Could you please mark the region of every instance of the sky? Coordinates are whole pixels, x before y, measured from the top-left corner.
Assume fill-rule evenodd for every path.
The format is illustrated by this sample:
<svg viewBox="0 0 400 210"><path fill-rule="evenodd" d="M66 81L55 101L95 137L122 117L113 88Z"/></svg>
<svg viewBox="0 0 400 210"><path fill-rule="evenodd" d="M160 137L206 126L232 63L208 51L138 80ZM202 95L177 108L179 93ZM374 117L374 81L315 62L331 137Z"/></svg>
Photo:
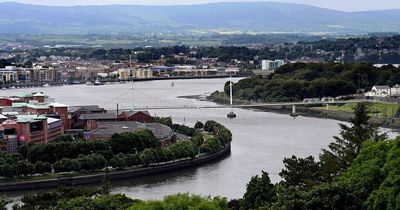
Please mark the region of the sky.
<svg viewBox="0 0 400 210"><path fill-rule="evenodd" d="M57 5L61 6L80 5L93 5L116 4L130 4L153 5L172 5L193 4L197 4L217 2L231 2L236 1L241 2L245 2L264 1L262 0L0 0L0 2L17 2L30 4L47 5ZM295 3L313 5L315 6L333 9L345 11L360 11L369 10L392 9L400 9L400 0L270 0L268 1L278 2Z"/></svg>

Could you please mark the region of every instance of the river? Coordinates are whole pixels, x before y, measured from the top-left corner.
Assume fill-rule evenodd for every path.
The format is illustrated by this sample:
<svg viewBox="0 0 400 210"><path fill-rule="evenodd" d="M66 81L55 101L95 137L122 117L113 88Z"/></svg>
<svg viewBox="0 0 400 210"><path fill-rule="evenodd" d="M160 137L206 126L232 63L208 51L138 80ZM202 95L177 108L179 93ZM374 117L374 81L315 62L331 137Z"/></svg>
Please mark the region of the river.
<svg viewBox="0 0 400 210"><path fill-rule="evenodd" d="M253 110L237 109L233 111L239 116L235 119L229 119L225 116L229 110L223 109L180 109L178 110L150 110L151 115L164 116L171 116L176 123L184 123L191 126L197 121L215 120L221 123L231 130L233 134L232 151L231 155L223 160L196 168L130 180L126 180L112 183L112 193L123 193L133 198L144 199L159 199L166 195L181 192L187 192L204 195L221 195L229 199L242 197L250 178L263 170L269 173L273 182L280 182L279 174L283 166L282 159L293 155L304 157L311 155L315 156L332 141L332 136L337 135L339 131L338 122L334 120L303 117L293 118L287 115L278 114ZM177 98L181 96L209 94L216 90L221 90L227 79L200 79L196 80L155 81L137 82L133 84L133 95L131 83L96 86L81 85L39 88L1 90L0 95L5 96L23 92L30 92L41 91L58 102L70 105L91 105L96 104L109 109L116 109L116 103L122 108L132 107L132 100L135 107L156 106L187 106L212 105L212 102L193 100L195 99ZM175 82L172 88L171 82Z"/></svg>

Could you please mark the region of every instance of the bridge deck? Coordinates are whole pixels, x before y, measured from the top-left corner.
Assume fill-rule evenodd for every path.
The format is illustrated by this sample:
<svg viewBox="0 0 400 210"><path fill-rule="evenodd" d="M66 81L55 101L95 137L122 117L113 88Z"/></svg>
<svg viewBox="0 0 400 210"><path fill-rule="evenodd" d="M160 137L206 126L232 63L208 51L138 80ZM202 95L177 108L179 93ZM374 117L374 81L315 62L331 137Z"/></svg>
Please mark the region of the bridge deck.
<svg viewBox="0 0 400 210"><path fill-rule="evenodd" d="M266 103L247 104L241 105L233 105L233 108L245 108L260 107L281 106L295 106L316 105L327 105L342 104L353 103L368 102L371 100L345 100L347 101L342 101L322 102L324 101L316 102L288 102ZM135 107L135 109L140 110L156 110L177 109L221 109L230 108L230 105L203 105L199 106L193 105L186 105L182 106L153 106L139 107Z"/></svg>

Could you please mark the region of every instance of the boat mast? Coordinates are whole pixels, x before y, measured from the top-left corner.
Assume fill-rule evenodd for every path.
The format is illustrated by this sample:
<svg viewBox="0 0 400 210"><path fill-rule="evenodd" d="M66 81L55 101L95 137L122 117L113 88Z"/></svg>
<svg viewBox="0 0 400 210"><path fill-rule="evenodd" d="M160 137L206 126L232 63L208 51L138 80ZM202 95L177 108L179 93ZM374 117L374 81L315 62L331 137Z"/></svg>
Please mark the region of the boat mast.
<svg viewBox="0 0 400 210"><path fill-rule="evenodd" d="M233 86L232 83L232 77L230 77L230 100L231 112L233 112L233 99L232 86Z"/></svg>
<svg viewBox="0 0 400 210"><path fill-rule="evenodd" d="M132 78L131 96L131 101L132 111L134 111L134 83Z"/></svg>

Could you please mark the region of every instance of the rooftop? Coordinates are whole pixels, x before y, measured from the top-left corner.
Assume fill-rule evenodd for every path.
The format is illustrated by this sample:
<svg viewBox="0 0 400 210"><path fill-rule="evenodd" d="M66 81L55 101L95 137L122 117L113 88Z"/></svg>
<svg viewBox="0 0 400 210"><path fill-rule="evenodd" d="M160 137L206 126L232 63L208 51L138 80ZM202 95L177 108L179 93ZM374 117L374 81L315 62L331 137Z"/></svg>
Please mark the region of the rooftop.
<svg viewBox="0 0 400 210"><path fill-rule="evenodd" d="M83 114L78 118L81 120L100 120L115 119L118 117L113 113L92 113L88 114Z"/></svg>
<svg viewBox="0 0 400 210"><path fill-rule="evenodd" d="M54 107L59 108L68 107L68 105L59 103L51 103L48 105Z"/></svg>
<svg viewBox="0 0 400 210"><path fill-rule="evenodd" d="M44 97L46 96L42 93L40 92L35 93L33 96L36 97Z"/></svg>
<svg viewBox="0 0 400 210"><path fill-rule="evenodd" d="M98 124L98 128L92 131L91 134L95 137L101 137L105 138L110 137L114 134L116 133L133 132L137 131L141 129L147 129L151 130L156 137L157 139L161 140L170 137L173 133L172 129L165 125L160 124L156 123L144 123L129 121L125 121L121 122L99 122Z"/></svg>
<svg viewBox="0 0 400 210"><path fill-rule="evenodd" d="M83 110L81 111L97 112L101 112L105 109L99 107L98 105L87 105L83 106L71 106L69 107L69 111L73 113L79 111Z"/></svg>

